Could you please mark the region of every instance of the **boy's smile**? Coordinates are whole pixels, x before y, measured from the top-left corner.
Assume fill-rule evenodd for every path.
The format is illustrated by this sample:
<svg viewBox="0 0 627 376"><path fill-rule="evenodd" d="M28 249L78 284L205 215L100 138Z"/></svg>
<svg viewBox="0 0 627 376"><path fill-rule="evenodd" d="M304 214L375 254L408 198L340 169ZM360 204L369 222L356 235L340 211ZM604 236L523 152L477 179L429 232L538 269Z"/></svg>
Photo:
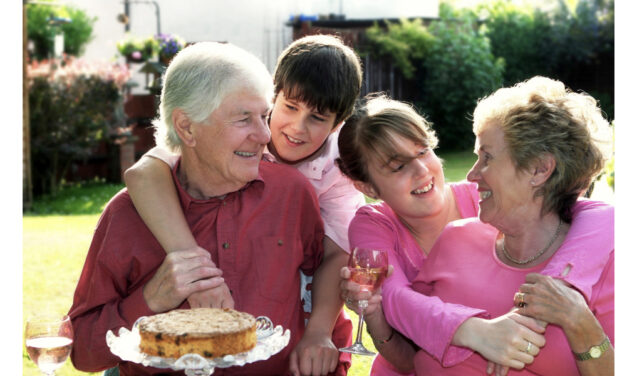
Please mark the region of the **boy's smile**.
<svg viewBox="0 0 627 376"><path fill-rule="evenodd" d="M270 121L271 141L269 148L278 160L284 163L293 164L300 162L312 156L319 150L335 127L336 114L328 112L322 113L299 100L285 98L282 90L276 98Z"/></svg>

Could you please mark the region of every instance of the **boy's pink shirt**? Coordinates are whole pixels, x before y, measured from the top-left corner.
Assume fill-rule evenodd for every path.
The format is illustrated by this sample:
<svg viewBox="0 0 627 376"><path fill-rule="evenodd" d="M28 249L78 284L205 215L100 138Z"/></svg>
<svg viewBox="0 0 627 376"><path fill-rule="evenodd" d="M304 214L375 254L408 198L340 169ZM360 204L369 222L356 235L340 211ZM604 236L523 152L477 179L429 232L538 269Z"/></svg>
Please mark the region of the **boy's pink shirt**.
<svg viewBox="0 0 627 376"><path fill-rule="evenodd" d="M320 213L324 223L325 234L346 252L350 253L348 237L348 227L358 208L365 204L365 199L362 193L357 190L349 179L343 175L335 163L335 159L339 157L337 141L339 129L330 134L322 148L315 158L301 162L293 166L305 176L313 186L318 198L320 209ZM173 168L179 156L162 147L154 147L145 154L163 161ZM264 158L270 161L276 162L275 158L266 149Z"/></svg>
<svg viewBox="0 0 627 376"><path fill-rule="evenodd" d="M339 128L329 135L319 154L313 159L304 161L294 165L311 183L318 196L321 217L324 223L325 235L330 238L346 252L350 253L348 234L349 225L359 207L365 205L365 199L362 193L355 188L351 180L344 176L334 161L339 157L337 140L339 133Z"/></svg>

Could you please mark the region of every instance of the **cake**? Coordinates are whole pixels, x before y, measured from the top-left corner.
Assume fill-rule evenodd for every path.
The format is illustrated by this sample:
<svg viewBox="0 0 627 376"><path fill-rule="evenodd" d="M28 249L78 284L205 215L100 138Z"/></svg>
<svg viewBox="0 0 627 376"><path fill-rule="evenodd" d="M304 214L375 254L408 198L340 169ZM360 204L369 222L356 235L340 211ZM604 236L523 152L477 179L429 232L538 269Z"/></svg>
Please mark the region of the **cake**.
<svg viewBox="0 0 627 376"><path fill-rule="evenodd" d="M252 315L231 309L209 308L195 308L193 309L180 309L144 318L139 324L140 342L140 350L148 355L170 358L176 358L189 353L195 353L207 358L212 358L249 351L257 344L255 319Z"/></svg>

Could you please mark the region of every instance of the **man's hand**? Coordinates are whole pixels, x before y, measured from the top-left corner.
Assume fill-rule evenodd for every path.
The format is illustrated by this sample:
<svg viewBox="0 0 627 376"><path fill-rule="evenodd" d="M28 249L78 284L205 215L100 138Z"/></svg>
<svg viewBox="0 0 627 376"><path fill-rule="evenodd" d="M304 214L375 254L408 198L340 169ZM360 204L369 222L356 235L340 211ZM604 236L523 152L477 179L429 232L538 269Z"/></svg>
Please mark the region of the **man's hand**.
<svg viewBox="0 0 627 376"><path fill-rule="evenodd" d="M157 313L166 311L176 308L193 293L214 288L224 284L224 280L221 276L223 272L215 266L207 252L198 248L190 250L178 251L169 253L150 281L144 286L143 293L145 301L151 310Z"/></svg>
<svg viewBox="0 0 627 376"><path fill-rule="evenodd" d="M290 370L294 376L306 375L310 375L314 376L327 374L335 371L338 363L339 353L332 341L330 335L325 333L306 330L304 336L294 349L290 355Z"/></svg>
<svg viewBox="0 0 627 376"><path fill-rule="evenodd" d="M218 308L234 308L234 302L226 283L222 283L222 284L214 288L202 291L192 293L187 299L191 308L203 307Z"/></svg>

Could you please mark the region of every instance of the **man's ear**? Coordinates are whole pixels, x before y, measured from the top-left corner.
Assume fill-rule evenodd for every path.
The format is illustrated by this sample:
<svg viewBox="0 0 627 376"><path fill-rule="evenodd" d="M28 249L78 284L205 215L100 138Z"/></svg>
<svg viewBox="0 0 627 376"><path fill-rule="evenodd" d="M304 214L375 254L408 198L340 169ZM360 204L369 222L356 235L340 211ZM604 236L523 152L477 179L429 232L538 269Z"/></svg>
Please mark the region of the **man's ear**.
<svg viewBox="0 0 627 376"><path fill-rule="evenodd" d="M353 183L356 189L363 193L364 194L374 199L378 199L376 190L371 184L360 181L354 181Z"/></svg>
<svg viewBox="0 0 627 376"><path fill-rule="evenodd" d="M545 153L533 163L533 167L531 181L532 186L540 186L546 182L550 177L555 169L556 164L555 159L553 155L549 153Z"/></svg>
<svg viewBox="0 0 627 376"><path fill-rule="evenodd" d="M175 108L172 112L172 121L174 129L179 137L186 146L193 147L197 144L192 131L192 122L184 112L179 108Z"/></svg>

